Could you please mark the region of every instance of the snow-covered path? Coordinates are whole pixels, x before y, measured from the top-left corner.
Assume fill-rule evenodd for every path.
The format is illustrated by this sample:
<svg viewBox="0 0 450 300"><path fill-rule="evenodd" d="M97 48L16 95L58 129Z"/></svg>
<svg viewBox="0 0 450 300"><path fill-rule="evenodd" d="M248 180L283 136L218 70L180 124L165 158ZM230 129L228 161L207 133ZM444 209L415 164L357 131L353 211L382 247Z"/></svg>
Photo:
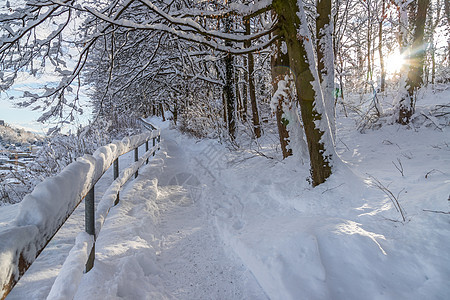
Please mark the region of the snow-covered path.
<svg viewBox="0 0 450 300"><path fill-rule="evenodd" d="M447 126L441 131L426 127L412 130L393 125L362 134L355 131L352 119L340 118L337 151L344 162L325 183L313 189L307 181L309 170L298 158L278 159L277 153L265 147L266 155L244 148L229 150L229 146L212 139L196 140L168 127L168 122L154 123L162 128L162 148L149 164L140 169L138 178L129 181L121 193L121 203L111 210L97 240L95 268L82 277L75 299L281 299L317 299L321 300L398 299L447 299L450 292L450 258L442 254L450 251L448 218L450 171L450 136ZM62 263L64 256L57 250L71 241L55 242L43 264L33 264L37 269L6 299L45 299L59 269L49 262ZM376 178L396 194L406 214L406 222L402 220L388 196L372 184ZM394 165L401 162L404 167L404 175Z"/></svg>
<svg viewBox="0 0 450 300"><path fill-rule="evenodd" d="M200 197L201 189L195 177L189 173L186 157L182 147L169 137L163 140L161 152L149 164L141 170L137 179L122 192L120 204L111 211L97 240L96 247L96 260L94 269L83 277L76 299L113 299L117 298L134 299L267 299L253 276L231 249L227 248L220 239Z"/></svg>

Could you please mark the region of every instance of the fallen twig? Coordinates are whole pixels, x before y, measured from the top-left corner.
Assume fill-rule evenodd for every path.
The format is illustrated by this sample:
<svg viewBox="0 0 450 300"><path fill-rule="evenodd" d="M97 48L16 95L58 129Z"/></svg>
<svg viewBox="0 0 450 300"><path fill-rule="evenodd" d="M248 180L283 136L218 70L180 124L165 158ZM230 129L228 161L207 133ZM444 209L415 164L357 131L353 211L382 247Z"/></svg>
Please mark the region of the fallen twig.
<svg viewBox="0 0 450 300"><path fill-rule="evenodd" d="M397 157L398 165L393 161L392 162L396 169L401 173L402 177L404 177L404 171L403 166L400 159L398 158Z"/></svg>
<svg viewBox="0 0 450 300"><path fill-rule="evenodd" d="M426 173L425 178L429 178L427 177L432 174L434 172L439 172L443 174L445 174L445 173L441 171L436 169L432 169L432 170Z"/></svg>
<svg viewBox="0 0 450 300"><path fill-rule="evenodd" d="M332 188L328 188L324 191L321 193L324 194L326 192L330 191L339 187L345 184L343 183L337 186Z"/></svg>
<svg viewBox="0 0 450 300"><path fill-rule="evenodd" d="M396 197L389 188L388 190L388 187L384 186L379 180L372 176L368 174L370 178L372 178L374 181L374 185L386 194L392 202L397 211L400 213L404 222L406 221L405 214L403 208L401 207L398 198L399 200L400 193L405 189L400 190Z"/></svg>
<svg viewBox="0 0 450 300"><path fill-rule="evenodd" d="M430 118L430 117L423 113L420 114L422 115L427 119L433 123L434 126L435 124L435 127L441 131L443 131L441 127L437 124L436 123L435 121Z"/></svg>
<svg viewBox="0 0 450 300"><path fill-rule="evenodd" d="M423 209L423 211L437 213L446 214L450 214L450 212L439 211L431 210Z"/></svg>

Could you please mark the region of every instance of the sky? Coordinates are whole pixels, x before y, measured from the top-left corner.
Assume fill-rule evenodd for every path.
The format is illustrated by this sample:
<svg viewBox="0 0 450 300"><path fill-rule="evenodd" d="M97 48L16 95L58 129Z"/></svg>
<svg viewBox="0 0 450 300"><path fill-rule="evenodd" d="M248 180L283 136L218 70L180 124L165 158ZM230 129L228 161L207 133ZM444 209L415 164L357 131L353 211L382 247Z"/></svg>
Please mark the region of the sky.
<svg viewBox="0 0 450 300"><path fill-rule="evenodd" d="M32 111L32 108L18 108L15 104L24 100L20 98L25 91L38 94L42 92L38 87L57 85L61 79L57 77L51 64L46 64L45 70L41 70L40 74L34 77L24 72L19 74L15 84L8 91L0 91L0 120L3 120L10 125L40 134L46 133L48 129L54 127L55 123L42 123L36 121L42 115L43 111L39 110ZM88 104L89 100L82 87L80 91L80 100L84 114L75 116L75 120L71 126L66 126L62 128L62 132L68 132L71 128L75 128L82 124L86 124L90 117L91 110ZM6 1L0 0L0 14L10 11L6 6ZM20 0L9 1L9 5L12 9L16 6L20 6L24 3ZM77 58L77 49L66 49L72 56ZM74 66L75 62L70 60L66 61L69 70ZM47 30L44 29L42 39L47 34ZM69 29L77 25L68 26ZM66 95L69 100L71 95ZM16 99L9 99L13 97Z"/></svg>
<svg viewBox="0 0 450 300"><path fill-rule="evenodd" d="M40 134L44 134L51 128L56 125L52 123L45 123L37 122L37 119L41 116L42 112L41 110L36 110L34 111L30 108L20 108L15 104L20 101L20 98L10 99L11 96L18 97L22 95L24 90L27 90L32 93L36 93L38 89L38 85L44 85L52 82L56 79L46 78L38 79L34 82L23 81L14 88L8 90L8 91L0 93L0 120L4 120L8 124L14 127L21 128L25 130ZM76 128L81 124L86 124L90 117L90 109L88 103L89 99L85 94L81 93L79 102L84 103L83 107L84 114L76 116L75 120L71 126L65 126L62 130L62 132L66 132L71 129Z"/></svg>
<svg viewBox="0 0 450 300"><path fill-rule="evenodd" d="M24 129L30 131L38 133L42 133L46 130L46 126L35 121L39 117L39 113L26 109L21 109L17 108L9 101L3 97L5 93L2 93L2 97L0 101L0 120L3 120L7 123L16 127Z"/></svg>

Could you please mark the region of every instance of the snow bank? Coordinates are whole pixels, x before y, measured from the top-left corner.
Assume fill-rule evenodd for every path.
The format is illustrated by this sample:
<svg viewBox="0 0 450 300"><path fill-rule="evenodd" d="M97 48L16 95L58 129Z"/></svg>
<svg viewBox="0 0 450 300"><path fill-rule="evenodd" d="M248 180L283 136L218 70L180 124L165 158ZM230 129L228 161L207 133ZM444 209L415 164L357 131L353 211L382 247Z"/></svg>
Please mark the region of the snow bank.
<svg viewBox="0 0 450 300"><path fill-rule="evenodd" d="M93 241L86 240L86 233L79 234L75 243L53 285L50 293L47 299L72 299L77 291L78 285L81 279L88 257L93 245ZM96 213L95 235L98 236L102 226L111 207L113 207L117 196L122 187L139 169L155 151L159 149L159 144L153 147L142 156L135 162L127 168L122 171L105 192L100 202L98 203Z"/></svg>
<svg viewBox="0 0 450 300"><path fill-rule="evenodd" d="M96 213L96 217L97 217L95 226L96 230L96 237L99 233L110 208L114 205L115 200L118 193L122 187L138 170L155 151L159 149L159 144L153 147L148 151L137 161L127 168L123 170L119 176L109 187L104 194L102 198L97 207Z"/></svg>
<svg viewBox="0 0 450 300"><path fill-rule="evenodd" d="M8 228L3 228L0 232L0 240L5 241L0 246L0 264L1 268L0 281L2 288L1 297L4 289L12 277L15 283L19 277L19 265L26 269L25 265L31 264L40 252L81 201L90 189L117 158L160 134L160 129L150 132L128 137L99 148L91 155L85 155L64 168L62 172L55 176L45 180L35 187L33 191L25 197L19 205L17 216ZM19 263L19 256L23 261Z"/></svg>
<svg viewBox="0 0 450 300"><path fill-rule="evenodd" d="M84 232L80 232L77 237L74 246L71 250L61 270L52 287L47 299L72 299L77 289L83 273L83 270L87 261L94 242L94 237Z"/></svg>
<svg viewBox="0 0 450 300"><path fill-rule="evenodd" d="M205 207L214 218L221 238L242 260L243 265L249 268L270 299L446 299L450 290L450 258L441 254L450 252L450 245L447 241L450 231L448 215L449 207L449 126L436 122L419 126L414 123L410 129L397 125L385 125L379 130L368 130L362 135L355 127L354 115L338 119L337 152L342 160L335 163L334 173L325 183L313 188L307 182L309 171L292 157L279 161L232 152L208 140L199 142L187 138L175 132L165 133L166 138L174 137L192 159L191 171L206 188L202 195ZM437 103L448 103L450 90L445 93L432 95L418 103L417 111L434 108ZM387 194L374 185L374 179L379 180L395 195L407 215L404 221Z"/></svg>

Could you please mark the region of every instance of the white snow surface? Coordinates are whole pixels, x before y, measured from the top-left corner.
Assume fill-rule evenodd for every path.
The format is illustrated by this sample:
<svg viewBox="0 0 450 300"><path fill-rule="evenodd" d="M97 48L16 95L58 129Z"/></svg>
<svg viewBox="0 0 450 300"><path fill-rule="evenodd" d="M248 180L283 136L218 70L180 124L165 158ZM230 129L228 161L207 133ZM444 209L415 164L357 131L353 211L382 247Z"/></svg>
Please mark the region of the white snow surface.
<svg viewBox="0 0 450 300"><path fill-rule="evenodd" d="M15 207L15 216L5 222L0 231L0 270L0 282L2 286L8 281L12 274L18 274L18 253L22 253L27 261L32 262L39 251L55 233L66 218L76 207L82 198L109 167L117 157L124 154L157 135L159 131L150 132L125 138L121 141L117 141L99 148L91 155L85 155L63 169L61 173L42 182Z"/></svg>
<svg viewBox="0 0 450 300"><path fill-rule="evenodd" d="M75 244L65 261L54 283L47 299L73 299L75 294L84 269L93 245L93 237L82 231L75 240ZM135 162L123 170L119 176L113 182L104 193L100 202L98 203L96 211L95 236L98 236L99 233L111 207L113 207L115 203L118 194L123 185L133 176L146 161L160 147L156 144Z"/></svg>
<svg viewBox="0 0 450 300"><path fill-rule="evenodd" d="M293 157L282 161L274 152L274 159L269 159L249 150L231 151L214 140L194 140L161 123L155 125L162 127L162 149L148 164L140 169L138 178L129 182L121 193L121 202L110 210L96 241L96 261L93 269L82 276L74 299L379 299L447 299L450 292L450 225L450 139L449 128L444 126L439 131L435 126L409 127L385 124L380 130L367 130L362 134L355 130L354 119L339 117L337 121L336 151L342 160L326 183L313 189L306 181L310 170ZM37 290L28 276L28 285L19 283L7 299L21 299L20 295L35 299L45 299L54 280L54 270L42 263L40 273L33 279L48 286ZM386 194L374 186L375 179L387 187L398 199L406 214L405 223ZM417 103L420 112L439 101L447 104L450 94L448 89L439 95L428 95L426 99ZM394 166L400 161L403 168L403 174ZM55 252L51 257L64 256Z"/></svg>

